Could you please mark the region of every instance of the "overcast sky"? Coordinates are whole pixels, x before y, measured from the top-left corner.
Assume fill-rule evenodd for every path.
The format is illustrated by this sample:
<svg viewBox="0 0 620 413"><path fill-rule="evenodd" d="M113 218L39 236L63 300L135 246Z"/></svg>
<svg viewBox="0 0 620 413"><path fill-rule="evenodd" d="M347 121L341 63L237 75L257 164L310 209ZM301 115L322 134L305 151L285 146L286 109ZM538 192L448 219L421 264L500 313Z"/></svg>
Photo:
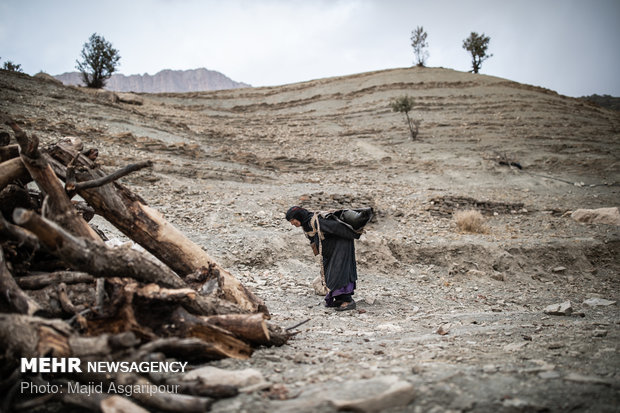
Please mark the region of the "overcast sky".
<svg viewBox="0 0 620 413"><path fill-rule="evenodd" d="M103 35L121 54L119 74L153 74L164 69L193 69L203 67L221 72L232 79L256 86L278 85L327 77L414 65L414 57L410 39L411 31L422 25L428 34L428 66L467 71L471 69L470 55L462 48L462 42L473 31L491 37L488 52L494 55L482 64L481 73L548 88L569 96L600 94L620 95L620 0L219 0L54 0L0 0L0 63L11 60L31 75L41 71L54 75L74 71L81 49L92 33Z"/></svg>

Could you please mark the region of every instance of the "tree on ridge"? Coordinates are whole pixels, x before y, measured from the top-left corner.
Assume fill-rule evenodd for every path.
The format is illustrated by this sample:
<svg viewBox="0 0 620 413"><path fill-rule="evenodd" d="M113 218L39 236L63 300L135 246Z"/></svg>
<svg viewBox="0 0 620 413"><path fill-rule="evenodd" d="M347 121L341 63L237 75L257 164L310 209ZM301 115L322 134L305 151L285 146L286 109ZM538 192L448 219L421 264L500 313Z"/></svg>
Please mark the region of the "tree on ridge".
<svg viewBox="0 0 620 413"><path fill-rule="evenodd" d="M90 88L103 88L105 83L116 69L120 56L117 50L113 48L111 43L105 40L104 36L100 36L94 32L90 37L88 42L84 44L81 54L82 61L76 60L77 65L76 67L81 73L85 85Z"/></svg>
<svg viewBox="0 0 620 413"><path fill-rule="evenodd" d="M473 73L479 73L481 66L482 62L489 58L493 56L492 54L487 54L487 51L490 40L490 37L484 35L484 33L481 35L475 32L471 32L470 36L463 41L463 48L471 53L472 61L472 69Z"/></svg>
<svg viewBox="0 0 620 413"><path fill-rule="evenodd" d="M416 65L420 67L424 67L429 54L427 50L428 44L426 41L427 35L422 26L418 26L411 34L411 44L413 48L416 60L415 61Z"/></svg>

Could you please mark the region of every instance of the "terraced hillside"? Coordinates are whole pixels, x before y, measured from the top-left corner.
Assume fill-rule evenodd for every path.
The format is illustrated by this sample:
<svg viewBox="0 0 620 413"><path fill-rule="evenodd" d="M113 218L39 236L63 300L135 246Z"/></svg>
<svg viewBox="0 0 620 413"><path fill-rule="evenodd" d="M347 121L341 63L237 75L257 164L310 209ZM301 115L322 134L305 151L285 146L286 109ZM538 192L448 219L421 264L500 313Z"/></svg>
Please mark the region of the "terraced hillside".
<svg viewBox="0 0 620 413"><path fill-rule="evenodd" d="M71 134L100 149L100 162L112 169L140 159L154 159L154 169L124 178L126 182L264 299L279 324L288 325L310 318L293 341L283 348L258 350L249 361L221 360L214 366L258 369L270 385L215 404L214 411L332 411L357 388L367 407L376 402L386 411L615 411L620 401L620 312L617 305L592 307L582 303L591 298L620 300L619 226L577 223L568 213L579 208L620 207L620 113L581 100L499 78L438 68L406 68L359 74L281 86L183 94L131 95L69 88L48 80L0 71L0 110L49 142ZM344 314L324 308L310 286L319 268L301 232L284 221L284 211L296 203L315 209L372 206L378 214L357 246L359 276L356 311ZM390 112L389 101L407 94L417 101L411 116L421 121L419 139L412 141L402 114ZM487 231L478 235L458 230L452 213L469 207L484 213ZM554 316L543 313L545 306L571 300L574 315ZM392 385L407 389L406 396L366 399Z"/></svg>

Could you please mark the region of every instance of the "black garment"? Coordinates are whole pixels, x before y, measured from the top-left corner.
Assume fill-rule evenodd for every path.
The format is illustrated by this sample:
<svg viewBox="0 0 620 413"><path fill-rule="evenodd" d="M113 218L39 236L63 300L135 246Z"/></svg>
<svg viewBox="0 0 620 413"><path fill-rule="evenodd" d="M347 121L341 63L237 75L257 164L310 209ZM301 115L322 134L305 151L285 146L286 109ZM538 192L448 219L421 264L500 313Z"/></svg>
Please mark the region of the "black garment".
<svg viewBox="0 0 620 413"><path fill-rule="evenodd" d="M286 214L286 220L298 219L311 243L318 249L320 241L322 250L323 264L326 286L332 292L357 281L357 272L354 240L360 238L362 228L369 222L373 215L372 208L357 210L342 210L322 216L318 216L318 227L312 228L313 213L301 207L295 206L289 209ZM319 241L319 234L308 235L318 229L325 239Z"/></svg>
<svg viewBox="0 0 620 413"><path fill-rule="evenodd" d="M334 299L334 303L339 306L340 305L344 302L345 302L349 303L353 301L352 294L340 294L342 295L335 296Z"/></svg>
<svg viewBox="0 0 620 413"><path fill-rule="evenodd" d="M355 231L349 226L341 221L332 216L331 218L325 218L319 217L320 230L324 237L322 241L322 250L324 271L327 288L331 291L344 287L348 284L357 281L357 274L354 239L359 239L361 234ZM310 241L314 243L318 242L318 234Z"/></svg>

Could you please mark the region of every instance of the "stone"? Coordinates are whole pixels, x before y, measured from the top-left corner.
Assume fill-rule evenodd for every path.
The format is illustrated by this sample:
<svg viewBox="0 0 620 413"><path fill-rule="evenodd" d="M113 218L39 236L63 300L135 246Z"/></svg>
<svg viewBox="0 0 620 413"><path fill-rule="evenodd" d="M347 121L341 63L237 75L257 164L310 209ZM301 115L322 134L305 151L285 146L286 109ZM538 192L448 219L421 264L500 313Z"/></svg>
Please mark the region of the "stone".
<svg viewBox="0 0 620 413"><path fill-rule="evenodd" d="M374 297L364 297L364 301L369 305L374 305L374 304L376 300Z"/></svg>
<svg viewBox="0 0 620 413"><path fill-rule="evenodd" d="M499 368L498 366L491 364L487 364L482 367L483 372L488 374L497 372Z"/></svg>
<svg viewBox="0 0 620 413"><path fill-rule="evenodd" d="M564 378L564 380L569 381L580 383L600 384L609 385L613 385L614 383L613 381L598 377L594 376L590 376L584 375L577 373L568 373Z"/></svg>
<svg viewBox="0 0 620 413"><path fill-rule="evenodd" d="M376 329L381 331L388 332L400 332L402 331L402 327L395 325L391 323L385 323L377 326Z"/></svg>
<svg viewBox="0 0 620 413"><path fill-rule="evenodd" d="M260 371L250 368L242 370L225 370L210 366L206 366L191 371L182 376L182 380L189 381L199 379L205 386L226 385L236 387L243 391L244 388L253 388L267 383Z"/></svg>
<svg viewBox="0 0 620 413"><path fill-rule="evenodd" d="M560 375L558 372L554 371L542 371L544 372L539 372L538 375L539 378L547 380L552 379L556 379L560 377Z"/></svg>
<svg viewBox="0 0 620 413"><path fill-rule="evenodd" d="M133 105L143 105L143 99L137 95L136 95L132 93L117 93L118 98L119 102L128 104Z"/></svg>
<svg viewBox="0 0 620 413"><path fill-rule="evenodd" d="M149 411L139 406L128 399L117 395L112 396L107 398L101 402L100 406L102 413L147 413Z"/></svg>
<svg viewBox="0 0 620 413"><path fill-rule="evenodd" d="M610 208L586 209L578 209L571 214L571 218L578 222L593 224L599 224L620 225L620 212L617 206Z"/></svg>
<svg viewBox="0 0 620 413"><path fill-rule="evenodd" d="M491 278L498 281L504 281L505 279L504 275L501 272L495 271L494 272L490 274L490 278Z"/></svg>
<svg viewBox="0 0 620 413"><path fill-rule="evenodd" d="M570 301L566 301L558 304L553 304L548 306L543 310L545 314L554 315L568 315L572 314L573 308L572 310L572 305Z"/></svg>
<svg viewBox="0 0 620 413"><path fill-rule="evenodd" d="M379 412L389 409L408 405L415 397L414 386L409 382L394 375L389 375L368 379L352 381L337 384L327 383L307 389L295 400L278 403L275 410L282 412L310 412L339 410L369 413Z"/></svg>
<svg viewBox="0 0 620 413"><path fill-rule="evenodd" d="M525 347L530 343L526 341L522 341L520 342L515 342L505 345L503 348L504 351L517 351Z"/></svg>
<svg viewBox="0 0 620 413"><path fill-rule="evenodd" d="M470 276L475 277L482 278L487 274L483 271L482 271L475 269L471 269L467 271L467 275Z"/></svg>
<svg viewBox="0 0 620 413"><path fill-rule="evenodd" d="M584 301L583 304L591 307L604 306L608 306L615 305L617 301L613 301L600 298L589 298Z"/></svg>
<svg viewBox="0 0 620 413"><path fill-rule="evenodd" d="M436 334L442 335L443 336L449 334L451 326L451 324L449 323L439 326L440 327L436 330Z"/></svg>

